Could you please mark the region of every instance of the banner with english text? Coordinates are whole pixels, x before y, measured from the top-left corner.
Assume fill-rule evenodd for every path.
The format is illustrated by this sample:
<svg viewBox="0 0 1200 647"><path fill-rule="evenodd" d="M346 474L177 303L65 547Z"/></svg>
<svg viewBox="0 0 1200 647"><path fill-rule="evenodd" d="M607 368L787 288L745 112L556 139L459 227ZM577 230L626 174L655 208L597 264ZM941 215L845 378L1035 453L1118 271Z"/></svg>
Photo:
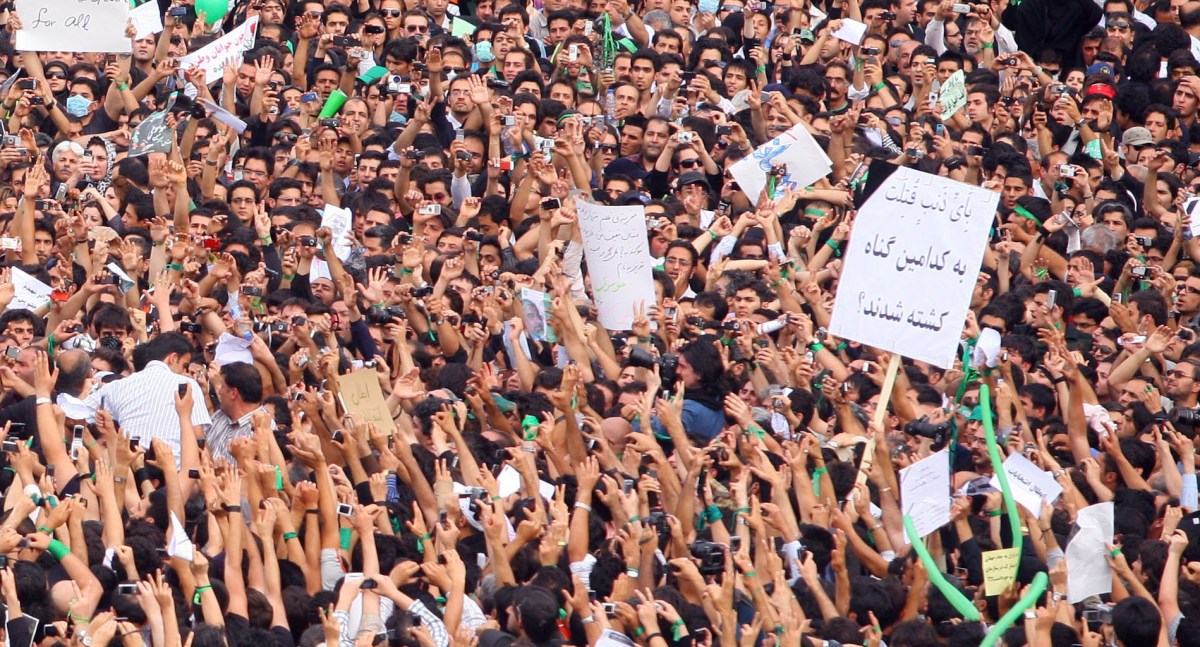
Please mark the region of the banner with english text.
<svg viewBox="0 0 1200 647"><path fill-rule="evenodd" d="M904 167L897 169L858 211L850 239L843 244L845 256L830 328L831 334L950 369L955 361L961 333L996 210L999 193Z"/></svg>
<svg viewBox="0 0 1200 647"><path fill-rule="evenodd" d="M130 53L132 45L125 33L130 13L129 0L16 0L16 10L22 21L22 28L15 33L15 48L19 51L50 51L92 53Z"/></svg>

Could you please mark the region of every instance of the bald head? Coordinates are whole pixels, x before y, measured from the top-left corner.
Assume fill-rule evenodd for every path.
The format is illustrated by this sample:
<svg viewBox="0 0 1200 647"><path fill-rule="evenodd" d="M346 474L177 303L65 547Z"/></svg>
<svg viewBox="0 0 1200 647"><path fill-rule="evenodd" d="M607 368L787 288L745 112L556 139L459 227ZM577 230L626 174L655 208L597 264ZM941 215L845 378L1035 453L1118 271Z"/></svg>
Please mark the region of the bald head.
<svg viewBox="0 0 1200 647"><path fill-rule="evenodd" d="M626 443L628 435L633 432L630 422L621 417L611 417L603 420L600 427L601 432L611 447L614 452L618 454L622 453Z"/></svg>
<svg viewBox="0 0 1200 647"><path fill-rule="evenodd" d="M77 349L63 352L58 355L57 364L59 371L56 387L59 391L64 392L76 397L81 397L87 380L91 373L91 363L89 354Z"/></svg>

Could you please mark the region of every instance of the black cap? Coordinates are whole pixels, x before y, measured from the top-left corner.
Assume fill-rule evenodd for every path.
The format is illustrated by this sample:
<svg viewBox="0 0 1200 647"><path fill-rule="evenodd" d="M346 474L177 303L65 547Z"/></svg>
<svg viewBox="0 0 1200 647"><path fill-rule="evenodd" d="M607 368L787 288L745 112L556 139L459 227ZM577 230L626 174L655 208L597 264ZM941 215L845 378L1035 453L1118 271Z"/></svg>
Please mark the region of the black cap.
<svg viewBox="0 0 1200 647"><path fill-rule="evenodd" d="M712 190L705 175L699 172L693 171L688 171L678 176L676 188L680 188L692 184L700 184L704 186L706 190Z"/></svg>

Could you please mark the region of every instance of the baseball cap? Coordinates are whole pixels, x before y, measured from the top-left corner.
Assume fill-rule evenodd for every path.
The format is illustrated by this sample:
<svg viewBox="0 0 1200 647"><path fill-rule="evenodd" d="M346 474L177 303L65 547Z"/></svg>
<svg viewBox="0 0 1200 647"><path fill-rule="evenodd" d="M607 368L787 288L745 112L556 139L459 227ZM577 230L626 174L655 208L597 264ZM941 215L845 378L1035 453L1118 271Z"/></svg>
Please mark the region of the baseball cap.
<svg viewBox="0 0 1200 647"><path fill-rule="evenodd" d="M1151 145L1155 143L1150 131L1146 128L1142 127L1134 127L1125 131L1121 140L1122 145L1140 146L1147 145Z"/></svg>
<svg viewBox="0 0 1200 647"><path fill-rule="evenodd" d="M707 179L702 173L694 171L688 171L678 176L676 188L680 188L692 184L701 184L707 189L711 189Z"/></svg>
<svg viewBox="0 0 1200 647"><path fill-rule="evenodd" d="M640 164L628 158L617 158L608 164L604 169L604 176L619 175L624 175L632 178L638 180L644 179L649 173Z"/></svg>

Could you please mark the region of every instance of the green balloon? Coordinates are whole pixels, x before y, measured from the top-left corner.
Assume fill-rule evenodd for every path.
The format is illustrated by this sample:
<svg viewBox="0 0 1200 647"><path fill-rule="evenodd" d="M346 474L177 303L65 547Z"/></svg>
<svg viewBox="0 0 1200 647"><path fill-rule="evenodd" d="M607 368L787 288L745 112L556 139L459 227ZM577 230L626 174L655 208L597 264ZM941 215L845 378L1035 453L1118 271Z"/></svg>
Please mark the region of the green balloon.
<svg viewBox="0 0 1200 647"><path fill-rule="evenodd" d="M206 22L210 24L214 23L224 18L228 11L228 4L227 0L195 0L195 7L197 11L204 11L206 18Z"/></svg>
<svg viewBox="0 0 1200 647"><path fill-rule="evenodd" d="M968 621L980 621L980 613L971 600L949 582L945 578L925 546L922 539L918 534L913 523L910 515L903 515L903 522L905 531L908 536L914 550L925 567L929 580L946 598L957 611Z"/></svg>
<svg viewBox="0 0 1200 647"><path fill-rule="evenodd" d="M1023 535L1019 530L1021 526L1019 512L1011 491L1000 453L991 415L990 391L988 385L982 384L979 391L980 407L983 413L982 420L987 442L989 456L992 467L1001 487L1002 498L1012 529L1012 547L1019 556L1023 552ZM1017 567L1013 568L1012 580L1016 578Z"/></svg>

